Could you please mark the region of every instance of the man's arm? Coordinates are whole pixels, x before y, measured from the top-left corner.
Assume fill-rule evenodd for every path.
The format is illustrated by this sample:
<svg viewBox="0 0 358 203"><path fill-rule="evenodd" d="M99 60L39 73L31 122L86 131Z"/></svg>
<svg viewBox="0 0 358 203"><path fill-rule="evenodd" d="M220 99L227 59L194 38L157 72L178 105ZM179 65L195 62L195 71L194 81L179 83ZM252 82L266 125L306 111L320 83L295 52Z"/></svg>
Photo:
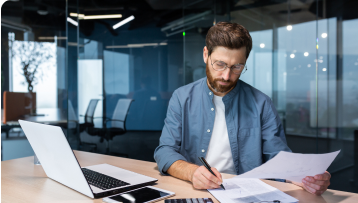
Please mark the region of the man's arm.
<svg viewBox="0 0 358 203"><path fill-rule="evenodd" d="M155 149L154 157L157 163L159 171L164 175L169 174L175 177L192 182L194 187L198 189L218 188L222 181L221 175L216 169L212 168L217 177L213 176L204 166L199 167L199 166L187 162L185 157L181 154L180 155L180 151L182 140L182 111L181 106L179 100L176 90L173 94L168 106L167 116L165 120L165 124L160 138L160 142L159 146Z"/></svg>
<svg viewBox="0 0 358 203"><path fill-rule="evenodd" d="M178 160L171 165L167 171L169 174L177 178L184 180L189 181L193 183L194 188L199 189L210 189L219 188L222 183L222 177L220 173L218 172L216 168L211 168L214 173L215 173L216 177L209 172L204 166L200 166L193 164L187 162L182 160Z"/></svg>

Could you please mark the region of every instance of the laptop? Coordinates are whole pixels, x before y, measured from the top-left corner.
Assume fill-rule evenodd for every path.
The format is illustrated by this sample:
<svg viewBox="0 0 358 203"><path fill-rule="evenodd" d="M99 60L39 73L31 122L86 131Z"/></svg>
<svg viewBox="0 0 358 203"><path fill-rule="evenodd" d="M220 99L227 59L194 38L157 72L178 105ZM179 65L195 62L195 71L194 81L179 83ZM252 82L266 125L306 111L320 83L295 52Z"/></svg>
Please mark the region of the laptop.
<svg viewBox="0 0 358 203"><path fill-rule="evenodd" d="M104 163L102 164L85 167L80 166L61 128L60 127L19 120L19 122L28 140L39 160L47 176L52 179L85 195L91 198L100 198L138 188L153 184L158 180L153 178L130 171Z"/></svg>

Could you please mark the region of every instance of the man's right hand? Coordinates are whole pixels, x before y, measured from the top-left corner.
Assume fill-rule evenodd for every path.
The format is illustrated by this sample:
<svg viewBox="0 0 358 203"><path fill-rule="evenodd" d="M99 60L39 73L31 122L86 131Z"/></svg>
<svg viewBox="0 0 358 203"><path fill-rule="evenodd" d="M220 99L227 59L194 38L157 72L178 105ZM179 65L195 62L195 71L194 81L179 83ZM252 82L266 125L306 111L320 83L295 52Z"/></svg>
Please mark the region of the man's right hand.
<svg viewBox="0 0 358 203"><path fill-rule="evenodd" d="M193 183L194 188L199 189L210 189L219 188L222 183L222 178L221 174L217 171L217 169L212 167L211 170L214 172L215 176L208 170L203 166L199 166L194 172L192 176L191 182Z"/></svg>

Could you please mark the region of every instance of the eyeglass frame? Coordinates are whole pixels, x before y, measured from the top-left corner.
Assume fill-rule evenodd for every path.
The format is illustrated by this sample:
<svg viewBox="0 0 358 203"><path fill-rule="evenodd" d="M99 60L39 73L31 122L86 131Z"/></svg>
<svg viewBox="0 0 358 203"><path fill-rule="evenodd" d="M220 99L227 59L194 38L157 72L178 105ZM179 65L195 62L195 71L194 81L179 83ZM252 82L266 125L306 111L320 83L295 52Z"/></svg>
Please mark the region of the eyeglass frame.
<svg viewBox="0 0 358 203"><path fill-rule="evenodd" d="M233 65L230 67L230 72L231 70L235 75L239 75L245 73L247 70L246 62L245 60L245 64L241 64L241 63ZM227 69L228 67L228 66L225 62L218 60L213 63L211 58L211 55L209 55L212 67L215 71L223 71ZM213 66L213 64L214 64L219 61L222 62L225 64L225 68L221 70L216 70ZM244 69L243 67L241 71L239 74L237 74L234 72L233 72L233 68L231 68L235 66L236 65L244 65Z"/></svg>

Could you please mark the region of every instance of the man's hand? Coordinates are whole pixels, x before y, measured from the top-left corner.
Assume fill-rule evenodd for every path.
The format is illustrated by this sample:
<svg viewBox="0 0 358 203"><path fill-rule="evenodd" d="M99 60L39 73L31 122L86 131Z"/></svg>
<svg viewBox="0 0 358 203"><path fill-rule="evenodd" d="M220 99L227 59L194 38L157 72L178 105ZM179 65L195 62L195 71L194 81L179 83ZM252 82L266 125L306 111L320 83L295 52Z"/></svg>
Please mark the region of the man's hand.
<svg viewBox="0 0 358 203"><path fill-rule="evenodd" d="M220 173L218 172L216 168L212 168L210 169L214 172L215 176L211 174L209 170L208 170L203 166L199 166L182 160L178 160L171 165L167 171L167 173L168 173L173 176L180 179L189 181L193 183L194 188L199 189L208 189L219 188L222 183L222 177Z"/></svg>
<svg viewBox="0 0 358 203"><path fill-rule="evenodd" d="M222 178L221 174L217 171L217 169L212 167L211 170L214 172L215 176L208 170L203 166L199 166L194 172L191 181L193 184L194 188L199 189L210 189L219 188L222 183Z"/></svg>
<svg viewBox="0 0 358 203"><path fill-rule="evenodd" d="M316 175L312 177L313 176L308 176L303 179L302 180L302 187L308 191L309 192L316 195L320 195L325 192L330 184L330 180L331 176L329 172L326 171L325 173Z"/></svg>

